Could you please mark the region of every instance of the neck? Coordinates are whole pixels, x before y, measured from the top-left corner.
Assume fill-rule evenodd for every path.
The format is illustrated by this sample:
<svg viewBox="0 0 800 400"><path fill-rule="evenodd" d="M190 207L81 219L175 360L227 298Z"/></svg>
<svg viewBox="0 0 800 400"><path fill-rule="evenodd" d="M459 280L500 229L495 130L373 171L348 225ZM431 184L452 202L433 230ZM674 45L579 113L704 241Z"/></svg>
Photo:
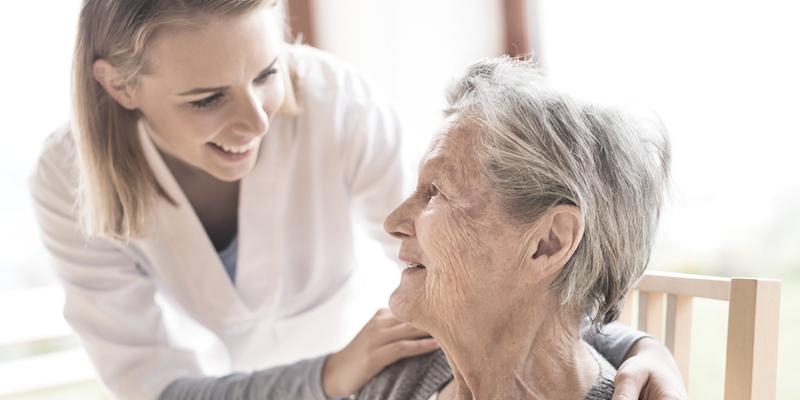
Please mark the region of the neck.
<svg viewBox="0 0 800 400"><path fill-rule="evenodd" d="M180 183L186 181L214 181L221 182L201 169L188 164L174 156L162 150L157 145L156 147L165 164L176 180Z"/></svg>
<svg viewBox="0 0 800 400"><path fill-rule="evenodd" d="M516 310L505 313L506 317L484 322L489 324L475 329L458 329L459 336L436 337L447 355L454 377L451 387L443 393L443 398L472 399L549 399L553 398L574 399L583 399L596 380L599 370L596 361L580 338L580 315L566 315L553 304L543 307L541 302L523 314Z"/></svg>

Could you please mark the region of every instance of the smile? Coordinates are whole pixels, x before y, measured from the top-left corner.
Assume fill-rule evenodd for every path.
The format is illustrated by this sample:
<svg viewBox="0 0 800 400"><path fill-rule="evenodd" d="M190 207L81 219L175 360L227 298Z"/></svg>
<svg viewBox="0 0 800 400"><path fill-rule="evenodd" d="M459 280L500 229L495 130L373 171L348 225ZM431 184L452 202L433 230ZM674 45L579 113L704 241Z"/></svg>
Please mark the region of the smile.
<svg viewBox="0 0 800 400"><path fill-rule="evenodd" d="M242 154L246 153L257 145L258 141L253 139L251 142L245 145L241 146L231 146L216 142L208 142L219 149L232 154Z"/></svg>

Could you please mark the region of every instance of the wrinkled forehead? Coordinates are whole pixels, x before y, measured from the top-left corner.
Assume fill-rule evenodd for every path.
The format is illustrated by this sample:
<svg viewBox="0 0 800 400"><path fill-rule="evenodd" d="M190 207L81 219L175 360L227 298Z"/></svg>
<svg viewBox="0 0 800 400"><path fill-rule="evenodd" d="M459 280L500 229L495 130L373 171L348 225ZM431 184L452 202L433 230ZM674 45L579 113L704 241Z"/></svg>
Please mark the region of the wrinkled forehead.
<svg viewBox="0 0 800 400"><path fill-rule="evenodd" d="M452 119L448 119L442 125L432 139L430 146L420 162L420 175L434 175L446 179L454 184L469 185L477 184L482 175L480 154L482 153L479 139L474 128L465 122Z"/></svg>

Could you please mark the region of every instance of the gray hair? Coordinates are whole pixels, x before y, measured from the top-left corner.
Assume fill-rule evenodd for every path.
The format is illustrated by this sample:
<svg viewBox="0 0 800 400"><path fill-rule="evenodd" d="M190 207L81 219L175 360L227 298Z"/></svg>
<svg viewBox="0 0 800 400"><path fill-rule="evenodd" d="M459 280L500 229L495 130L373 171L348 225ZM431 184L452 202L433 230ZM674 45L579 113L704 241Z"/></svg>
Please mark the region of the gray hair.
<svg viewBox="0 0 800 400"><path fill-rule="evenodd" d="M618 109L579 101L548 86L532 61L502 57L479 62L469 67L466 75L452 85L448 91L448 107L445 112L477 129L483 166L493 188L499 194L506 212L513 220L525 224L532 223L552 207L564 204L575 205L581 210L585 226L584 236L576 251L552 285L563 305L572 306L589 315L595 328L617 319L625 294L644 271L648 262L669 172L670 148L663 125L658 121L647 121L622 112Z"/></svg>

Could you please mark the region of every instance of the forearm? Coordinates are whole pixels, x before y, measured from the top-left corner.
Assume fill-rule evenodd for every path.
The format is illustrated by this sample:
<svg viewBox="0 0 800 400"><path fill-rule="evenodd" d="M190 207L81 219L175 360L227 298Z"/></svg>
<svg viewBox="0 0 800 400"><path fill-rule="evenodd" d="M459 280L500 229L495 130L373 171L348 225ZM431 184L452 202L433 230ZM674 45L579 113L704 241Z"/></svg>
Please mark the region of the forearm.
<svg viewBox="0 0 800 400"><path fill-rule="evenodd" d="M221 377L181 378L174 381L159 395L159 400L208 399L265 399L280 398L304 400L323 400L327 399L322 388L322 371L326 356L302 361L289 365L276 367L250 373L236 373Z"/></svg>

